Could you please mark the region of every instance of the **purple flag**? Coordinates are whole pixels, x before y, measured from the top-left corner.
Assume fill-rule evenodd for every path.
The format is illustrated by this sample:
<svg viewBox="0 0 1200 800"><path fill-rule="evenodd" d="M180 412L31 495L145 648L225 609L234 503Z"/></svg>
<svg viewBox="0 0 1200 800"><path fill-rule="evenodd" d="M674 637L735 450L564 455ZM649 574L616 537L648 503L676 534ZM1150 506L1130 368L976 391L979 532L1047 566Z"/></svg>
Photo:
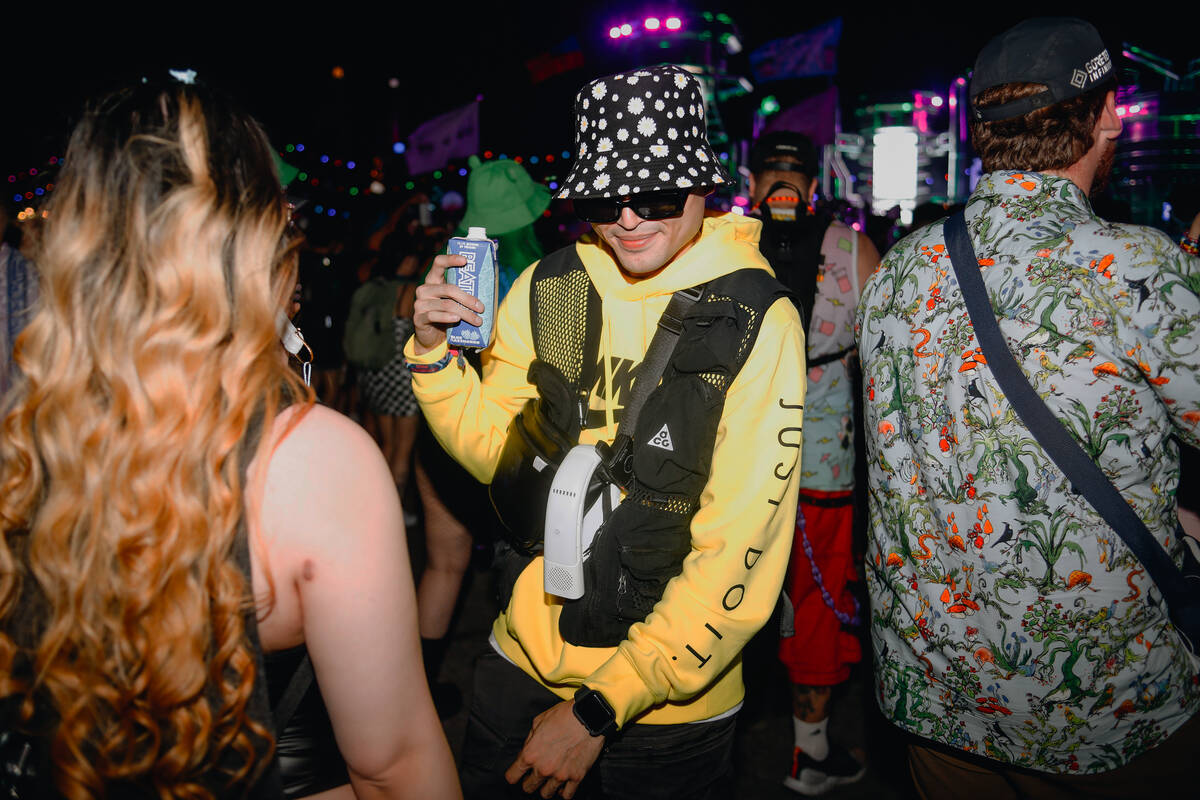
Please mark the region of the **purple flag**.
<svg viewBox="0 0 1200 800"><path fill-rule="evenodd" d="M834 142L836 127L838 103L838 92L835 86L805 99L771 117L763 133L779 130L792 131L802 133L810 137L818 148Z"/></svg>
<svg viewBox="0 0 1200 800"><path fill-rule="evenodd" d="M837 74L837 49L842 28L842 19L839 17L819 27L784 38L771 41L751 53L749 57L756 80L761 83L782 79Z"/></svg>
<svg viewBox="0 0 1200 800"><path fill-rule="evenodd" d="M479 150L479 103L474 101L464 106L445 113L427 121L414 130L407 140L406 154L409 173L415 175L435 170L445 166L452 158L466 158Z"/></svg>

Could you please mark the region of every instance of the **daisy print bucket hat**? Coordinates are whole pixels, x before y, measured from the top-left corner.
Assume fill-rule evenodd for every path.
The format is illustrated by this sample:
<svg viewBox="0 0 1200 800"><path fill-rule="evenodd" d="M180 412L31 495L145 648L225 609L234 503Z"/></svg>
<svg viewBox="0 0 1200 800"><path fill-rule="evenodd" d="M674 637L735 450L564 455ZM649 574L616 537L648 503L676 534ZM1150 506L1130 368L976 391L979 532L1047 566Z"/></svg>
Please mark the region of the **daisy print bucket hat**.
<svg viewBox="0 0 1200 800"><path fill-rule="evenodd" d="M619 198L641 193L707 187L731 183L731 179L708 143L703 91L697 78L677 65L663 65L624 72L595 80L584 86L575 99L575 123L576 158L558 198Z"/></svg>

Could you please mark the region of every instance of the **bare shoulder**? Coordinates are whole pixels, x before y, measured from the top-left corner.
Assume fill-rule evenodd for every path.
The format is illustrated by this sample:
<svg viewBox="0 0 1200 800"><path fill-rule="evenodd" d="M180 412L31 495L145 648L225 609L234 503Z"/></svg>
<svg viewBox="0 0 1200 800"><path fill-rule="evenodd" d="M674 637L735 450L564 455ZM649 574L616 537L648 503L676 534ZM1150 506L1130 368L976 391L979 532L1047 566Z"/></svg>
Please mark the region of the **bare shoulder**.
<svg viewBox="0 0 1200 800"><path fill-rule="evenodd" d="M391 527L400 514L398 501L388 468L376 444L362 428L350 419L323 406L315 406L305 409L288 409L276 419L271 431L272 443L264 484L262 517L266 531L287 537L294 545L327 546L334 531L339 541L350 535L368 535L382 525Z"/></svg>

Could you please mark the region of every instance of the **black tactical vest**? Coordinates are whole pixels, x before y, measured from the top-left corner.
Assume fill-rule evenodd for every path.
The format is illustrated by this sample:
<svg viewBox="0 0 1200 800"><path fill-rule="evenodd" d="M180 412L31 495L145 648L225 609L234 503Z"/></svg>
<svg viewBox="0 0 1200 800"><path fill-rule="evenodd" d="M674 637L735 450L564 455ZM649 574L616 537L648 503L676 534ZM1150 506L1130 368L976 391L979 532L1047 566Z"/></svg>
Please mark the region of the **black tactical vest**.
<svg viewBox="0 0 1200 800"><path fill-rule="evenodd" d="M625 640L629 626L644 620L663 593L667 582L681 572L683 561L691 549L690 524L709 476L714 443L727 392L751 351L767 308L790 292L764 270L747 268L713 279L683 319L682 330L659 384L646 401L633 432L631 457L615 477L626 495L592 542L584 567L587 592L582 599L564 602L559 631L567 642L579 646L612 647ZM586 413L600 337L600 299L572 245L545 257L535 269L530 292L530 313L536 357L528 376L540 393L516 418L508 433L538 440L556 450L577 443ZM526 485L533 493L521 492L522 499L543 524L549 482L525 468ZM502 458L493 487L493 499L505 519L497 487L513 501L520 468ZM669 449L662 446L664 426L669 433Z"/></svg>

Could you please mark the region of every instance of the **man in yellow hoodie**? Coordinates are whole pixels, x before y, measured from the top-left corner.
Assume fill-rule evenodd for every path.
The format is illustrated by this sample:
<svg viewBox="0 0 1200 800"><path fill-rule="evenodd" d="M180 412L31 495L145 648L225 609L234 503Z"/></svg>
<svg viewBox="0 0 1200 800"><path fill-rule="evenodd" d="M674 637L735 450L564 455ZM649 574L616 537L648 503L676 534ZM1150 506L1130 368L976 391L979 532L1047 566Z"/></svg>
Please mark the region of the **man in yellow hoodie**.
<svg viewBox="0 0 1200 800"><path fill-rule="evenodd" d="M479 660L461 772L467 797L494 797L531 792L567 798L597 790L607 797L728 797L735 716L743 699L740 650L772 613L787 563L795 517L805 378L803 327L757 247L760 222L733 214L705 215L704 196L730 179L706 139L704 102L698 80L680 67L660 66L603 77L584 86L576 100L576 160L559 196L574 199L576 213L593 224L598 240L550 255L518 277L497 315L495 340L482 354L482 378L459 366L446 344L445 329L460 321L481 324L479 301L443 281L444 268L466 263L460 256L440 256L416 297L415 332L405 351L424 412L441 443L481 481L492 482L515 416L540 393L536 359L548 360L547 327L567 316L585 328L585 306L550 290L541 270L549 263L566 264L567 283L578 276L599 301L594 364L586 364L578 423L571 435L582 445L614 442L640 365L674 293L705 286L687 318L661 384L649 397L630 437L635 482L590 549L593 564L612 551L613 580L590 580L584 599L566 602L543 591L543 558L532 558L516 579L508 604L492 628L493 651ZM643 483L669 496L671 480L683 486L700 475L694 491L670 509L646 500ZM681 518L683 546L662 570L656 543ZM531 506L545 506L545 495L520 498ZM735 352L732 368L712 353ZM580 629L615 630L618 634L579 634ZM738 293L753 283L757 302Z"/></svg>

